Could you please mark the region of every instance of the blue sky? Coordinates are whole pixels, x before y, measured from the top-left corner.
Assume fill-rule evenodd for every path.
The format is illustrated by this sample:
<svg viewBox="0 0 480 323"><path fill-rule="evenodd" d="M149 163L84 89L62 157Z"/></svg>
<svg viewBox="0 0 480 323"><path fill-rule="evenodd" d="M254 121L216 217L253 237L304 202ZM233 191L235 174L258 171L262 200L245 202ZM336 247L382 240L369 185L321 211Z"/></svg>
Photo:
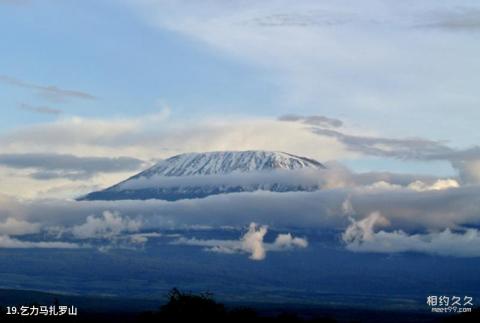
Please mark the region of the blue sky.
<svg viewBox="0 0 480 323"><path fill-rule="evenodd" d="M36 106L47 105L64 110L66 114L95 117L139 115L153 112L158 108L156 102L161 99L174 107L179 116L221 111L227 113L241 111L246 113L271 108L272 89L263 80L262 72L246 63L236 62L212 52L176 33L154 29L143 22L126 7L110 1L55 2L49 1L43 2L34 1L20 4L2 5L0 27L3 31L1 44L2 58L0 65L3 74L36 84L50 85L81 90L98 96L98 100L90 102L83 101L51 103L45 101L24 89L2 85L2 108L9 111L0 121L3 128L47 120L52 116L30 113L16 108L19 103L26 103Z"/></svg>
<svg viewBox="0 0 480 323"><path fill-rule="evenodd" d="M477 123L480 118L478 88L480 63L477 58L480 51L480 8L476 1L363 1L287 1L283 0L253 1L129 1L72 1L4 0L0 3L0 112L0 142L3 154L65 154L80 157L127 157L150 161L189 151L256 149L281 150L313 157L322 161L337 160L357 171L383 171L430 174L437 176L457 176L477 169L477 144L480 139ZM341 121L340 128L308 123L309 116L321 116ZM105 186L127 175L122 173L115 177L101 178L87 185ZM4 165L2 176L16 182L19 174ZM303 117L291 122L278 121L280 117L288 114ZM37 191L46 181L35 186Z"/></svg>

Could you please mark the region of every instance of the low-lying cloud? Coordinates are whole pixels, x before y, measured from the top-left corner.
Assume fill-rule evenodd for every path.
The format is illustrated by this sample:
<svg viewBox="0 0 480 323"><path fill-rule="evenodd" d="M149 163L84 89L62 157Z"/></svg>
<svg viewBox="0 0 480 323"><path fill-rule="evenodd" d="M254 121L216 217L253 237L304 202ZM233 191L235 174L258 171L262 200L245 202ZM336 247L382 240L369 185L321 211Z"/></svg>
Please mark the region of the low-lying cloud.
<svg viewBox="0 0 480 323"><path fill-rule="evenodd" d="M87 216L85 223L73 227L71 231L74 237L80 239L90 239L94 238L109 239L114 238L124 233L138 232L142 224L141 221L127 217L121 217L118 213L114 212L104 211L101 216L97 217L93 215Z"/></svg>
<svg viewBox="0 0 480 323"><path fill-rule="evenodd" d="M0 222L0 235L8 235L12 236L21 235L32 234L40 232L41 227L41 223L31 223L27 221L17 219L13 217L8 217L2 222Z"/></svg>
<svg viewBox="0 0 480 323"><path fill-rule="evenodd" d="M388 220L376 212L359 221L353 221L343 234L342 237L346 244L346 248L352 251L357 252L396 253L397 252L416 252L432 254L444 256L463 257L480 257L480 230L471 228L469 229L464 229L459 232L453 232L448 228L442 231L433 232L422 234L409 234L401 230L387 231L381 230L375 231L375 227L382 227L389 226Z"/></svg>
<svg viewBox="0 0 480 323"><path fill-rule="evenodd" d="M160 233L165 230L205 227L221 230L226 227L235 228L249 227L249 231L239 240L223 240L195 239L179 240L184 244L195 244L216 252L232 253L237 252L247 253L258 259L263 258L266 252L306 246L302 239L288 234L279 234L273 242L263 241L268 228L250 223L263 223L280 232L289 228L300 230L330 230L345 231L343 236L349 250L360 251L374 251L378 241L378 248L387 252L419 251L437 254L447 254L431 247L450 237L453 241L448 253L463 256L475 255L473 249L477 248L475 231L468 231L480 227L479 202L480 187L476 186L456 187L445 187L441 189L413 189L406 187L389 188L379 185L373 188L360 186L329 188L310 192L292 192L278 193L262 191L214 195L203 199L193 199L171 202L158 200L92 201L41 200L23 201L4 196L0 200L0 227L7 235L49 232L62 241L66 238L87 242L91 239L103 240L108 244L126 240L143 244L149 236L132 236L148 232ZM412 241L418 241L423 247L409 247ZM470 250L468 254L460 250L465 249Z"/></svg>
<svg viewBox="0 0 480 323"><path fill-rule="evenodd" d="M41 242L23 241L18 239L12 238L7 235L0 235L0 248L5 248L28 249L76 249L81 247L75 243L55 241L39 241Z"/></svg>
<svg viewBox="0 0 480 323"><path fill-rule="evenodd" d="M249 226L248 231L238 240L203 240L194 238L188 239L182 237L172 242L172 244L198 246L205 247L206 251L229 254L238 253L246 253L250 254L249 258L253 260L264 260L268 251L281 251L290 250L296 248L305 248L308 246L308 242L305 238L293 237L290 233L284 234L278 234L274 242L272 243L263 242L268 230L267 226L260 226L252 222Z"/></svg>

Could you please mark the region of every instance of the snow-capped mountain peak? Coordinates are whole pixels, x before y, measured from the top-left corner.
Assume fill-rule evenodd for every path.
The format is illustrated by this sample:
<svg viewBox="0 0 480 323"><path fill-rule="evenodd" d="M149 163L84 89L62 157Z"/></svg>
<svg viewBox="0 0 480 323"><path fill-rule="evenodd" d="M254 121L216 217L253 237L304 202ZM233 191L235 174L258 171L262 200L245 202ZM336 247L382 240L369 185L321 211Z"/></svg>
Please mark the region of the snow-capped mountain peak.
<svg viewBox="0 0 480 323"><path fill-rule="evenodd" d="M149 177L154 175L167 176L217 175L227 174L235 172L245 172L275 170L281 169L290 170L295 170L305 168L324 168L324 166L315 160L289 154L282 152L260 151L216 151L218 152L195 153L187 153L174 156L160 162L143 172L138 176Z"/></svg>
<svg viewBox="0 0 480 323"><path fill-rule="evenodd" d="M180 154L161 161L148 169L126 180L104 190L90 193L78 200L110 200L133 199L156 199L173 200L204 197L217 194L243 192L249 192L259 190L266 190L278 192L314 190L319 188L314 178L306 182L304 174L300 179L300 172L321 170L325 168L322 164L315 160L282 152L260 151L219 151L217 152L195 153ZM310 173L305 177L312 177Z"/></svg>

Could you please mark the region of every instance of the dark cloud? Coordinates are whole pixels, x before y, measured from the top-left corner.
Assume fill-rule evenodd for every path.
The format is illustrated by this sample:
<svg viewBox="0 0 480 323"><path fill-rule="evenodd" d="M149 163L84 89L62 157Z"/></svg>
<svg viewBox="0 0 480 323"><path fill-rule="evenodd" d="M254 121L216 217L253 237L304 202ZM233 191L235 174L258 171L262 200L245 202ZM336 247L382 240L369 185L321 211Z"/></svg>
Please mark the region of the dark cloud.
<svg viewBox="0 0 480 323"><path fill-rule="evenodd" d="M344 123L340 120L319 115L304 116L292 114L287 114L279 117L278 118L279 121L289 121L300 122L305 124L326 127L341 127Z"/></svg>
<svg viewBox="0 0 480 323"><path fill-rule="evenodd" d="M32 168L36 170L31 176L37 179L67 178L74 179L83 179L88 178L100 172L109 173L140 170L144 162L138 159L127 157L110 158L104 157L78 157L73 155L51 154L39 154L31 153L29 154L0 154L0 165L6 166L11 168L24 169Z"/></svg>
<svg viewBox="0 0 480 323"><path fill-rule="evenodd" d="M62 110L53 108L46 106L34 106L24 103L22 103L18 105L19 109L32 112L41 114L56 115L62 114L63 112Z"/></svg>
<svg viewBox="0 0 480 323"><path fill-rule="evenodd" d="M97 100L96 97L88 93L80 91L63 89L52 85L39 85L31 83L8 76L0 75L0 82L9 85L27 89L33 90L37 92L42 96L48 100L56 102L61 102L70 99Z"/></svg>
<svg viewBox="0 0 480 323"><path fill-rule="evenodd" d="M314 127L310 130L316 134L335 138L347 146L350 150L368 155L383 157L390 157L404 159L434 160L441 159L449 159L446 157L455 155L455 151L441 142L418 138L404 138L398 139L382 137L371 137L346 134L335 130Z"/></svg>
<svg viewBox="0 0 480 323"><path fill-rule="evenodd" d="M463 183L480 183L480 147L476 146L465 149L455 149L450 147L439 141L435 141L419 138L402 138L398 139L382 137L372 137L352 135L346 134L339 131L317 127L313 127L311 131L316 134L335 138L344 144L349 150L372 156L410 160L432 161L434 160L447 161L459 172L459 177Z"/></svg>
<svg viewBox="0 0 480 323"><path fill-rule="evenodd" d="M450 163L452 167L458 171L459 178L463 183L470 184L480 183L480 146L475 146L463 149L458 149L450 147L443 141L438 141L415 137L409 138L394 138L375 136L365 136L348 134L339 129L331 129L331 126L339 126L343 124L340 120L336 123L324 121L322 116L312 117L306 117L295 115L285 115L278 118L278 120L296 122L313 125L310 130L317 135L335 138L344 145L348 150L370 156L407 160L430 161L446 161Z"/></svg>

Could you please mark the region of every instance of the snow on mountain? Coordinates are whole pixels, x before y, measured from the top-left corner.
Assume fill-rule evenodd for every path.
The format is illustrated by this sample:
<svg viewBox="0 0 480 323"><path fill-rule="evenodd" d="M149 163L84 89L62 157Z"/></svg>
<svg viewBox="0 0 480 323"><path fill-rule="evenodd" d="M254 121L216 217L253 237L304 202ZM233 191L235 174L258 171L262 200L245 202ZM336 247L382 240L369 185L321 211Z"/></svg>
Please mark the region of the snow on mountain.
<svg viewBox="0 0 480 323"><path fill-rule="evenodd" d="M318 189L314 181L308 181L306 185L304 179L300 180L299 174L306 175L302 172L314 171L326 168L316 160L281 152L259 151L218 151L220 152L188 153L174 156L160 162L148 169L128 179L102 191L92 192L78 200L109 200L132 199L154 199L175 200L187 198L198 198L216 194L261 190L275 191L280 192L310 190Z"/></svg>

